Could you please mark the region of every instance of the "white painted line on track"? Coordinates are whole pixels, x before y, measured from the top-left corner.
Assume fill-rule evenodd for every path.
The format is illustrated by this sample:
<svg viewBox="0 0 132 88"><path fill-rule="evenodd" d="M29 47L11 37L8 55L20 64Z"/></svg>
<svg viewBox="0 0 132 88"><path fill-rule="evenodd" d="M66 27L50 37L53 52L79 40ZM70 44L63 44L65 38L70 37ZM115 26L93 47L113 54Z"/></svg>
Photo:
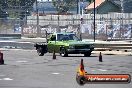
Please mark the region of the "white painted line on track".
<svg viewBox="0 0 132 88"><path fill-rule="evenodd" d="M29 61L27 61L15 61L19 63L25 63Z"/></svg>
<svg viewBox="0 0 132 88"><path fill-rule="evenodd" d="M9 80L10 81L14 79L9 78L4 78L1 80Z"/></svg>
<svg viewBox="0 0 132 88"><path fill-rule="evenodd" d="M59 73L53 73L51 74L57 75L61 74Z"/></svg>
<svg viewBox="0 0 132 88"><path fill-rule="evenodd" d="M16 41L12 41L4 40L0 40L0 42L14 42Z"/></svg>
<svg viewBox="0 0 132 88"><path fill-rule="evenodd" d="M2 80L7 81L12 81L14 79L8 78L1 78L0 81Z"/></svg>
<svg viewBox="0 0 132 88"><path fill-rule="evenodd" d="M108 70L101 69L97 69L100 71L106 71Z"/></svg>
<svg viewBox="0 0 132 88"><path fill-rule="evenodd" d="M90 70L93 71L97 71L95 70Z"/></svg>

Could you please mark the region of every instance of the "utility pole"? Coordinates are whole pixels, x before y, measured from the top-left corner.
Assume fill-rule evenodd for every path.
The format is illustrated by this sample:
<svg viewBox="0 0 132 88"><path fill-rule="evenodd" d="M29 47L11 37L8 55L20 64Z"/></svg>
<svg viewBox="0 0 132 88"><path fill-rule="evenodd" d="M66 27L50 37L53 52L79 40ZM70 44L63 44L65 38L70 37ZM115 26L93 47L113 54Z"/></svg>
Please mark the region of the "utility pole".
<svg viewBox="0 0 132 88"><path fill-rule="evenodd" d="M95 4L96 0L94 0L94 43L95 41L95 11L96 13L95 9L96 11Z"/></svg>
<svg viewBox="0 0 132 88"><path fill-rule="evenodd" d="M78 15L78 11L79 5L78 7L79 0L77 0L77 4L76 2L77 6L77 13Z"/></svg>
<svg viewBox="0 0 132 88"><path fill-rule="evenodd" d="M120 28L120 37L122 38L124 36L121 36L125 33L122 32L124 31L123 28L123 19L124 7L124 0L120 0L121 2L121 22L122 20L121 25L122 28Z"/></svg>
<svg viewBox="0 0 132 88"><path fill-rule="evenodd" d="M78 5L79 4L78 8L79 6L78 11L79 9L78 14L80 14L80 0L79 1Z"/></svg>
<svg viewBox="0 0 132 88"><path fill-rule="evenodd" d="M58 10L58 28L57 32L61 32L60 27L60 23L59 25L60 20L59 13L60 15L59 10L59 6L60 8L59 4L60 6L59 2L60 4L59 0L58 1L58 8L57 6Z"/></svg>
<svg viewBox="0 0 132 88"><path fill-rule="evenodd" d="M37 20L36 18L37 22L37 37L40 37L41 32L40 34L39 23L39 18L38 5L38 1L36 0L36 14L37 18L36 16Z"/></svg>
<svg viewBox="0 0 132 88"><path fill-rule="evenodd" d="M80 38L82 41L82 33L81 29L84 23L83 14L83 7L84 3L83 0L81 2L82 7L81 8L79 7L81 10L81 17L80 21L81 19L80 30ZM80 5L80 2L79 3Z"/></svg>

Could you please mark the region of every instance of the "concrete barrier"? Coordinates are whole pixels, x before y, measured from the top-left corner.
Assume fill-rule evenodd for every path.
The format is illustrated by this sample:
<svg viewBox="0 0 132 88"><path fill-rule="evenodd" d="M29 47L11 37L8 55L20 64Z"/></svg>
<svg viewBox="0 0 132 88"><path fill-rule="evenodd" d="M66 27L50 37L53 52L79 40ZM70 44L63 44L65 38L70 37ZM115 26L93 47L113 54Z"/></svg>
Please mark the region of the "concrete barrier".
<svg viewBox="0 0 132 88"><path fill-rule="evenodd" d="M106 48L119 47L124 48L125 47L131 47L132 49L132 44L103 44L99 43L101 44L96 43L94 44L96 48ZM129 49L130 49L131 48L129 48Z"/></svg>
<svg viewBox="0 0 132 88"><path fill-rule="evenodd" d="M110 50L108 51L112 50L116 50L119 51L120 50L124 50L124 51L132 49L132 44L96 44L98 43L94 44L96 52L97 51L101 50L99 51Z"/></svg>
<svg viewBox="0 0 132 88"><path fill-rule="evenodd" d="M9 39L21 39L21 34L0 34L0 39L6 40Z"/></svg>

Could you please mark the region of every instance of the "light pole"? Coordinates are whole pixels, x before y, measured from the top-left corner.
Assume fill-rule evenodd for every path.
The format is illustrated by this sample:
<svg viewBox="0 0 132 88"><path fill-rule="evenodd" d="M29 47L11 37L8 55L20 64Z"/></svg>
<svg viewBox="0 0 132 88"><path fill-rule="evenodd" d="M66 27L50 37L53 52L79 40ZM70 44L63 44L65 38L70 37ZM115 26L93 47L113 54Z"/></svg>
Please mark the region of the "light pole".
<svg viewBox="0 0 132 88"><path fill-rule="evenodd" d="M95 9L96 11L95 5L95 1L97 0L94 0L94 43L95 41L95 11L96 13Z"/></svg>
<svg viewBox="0 0 132 88"><path fill-rule="evenodd" d="M121 2L121 17L122 15L121 20L122 21L121 24L122 29L121 27L122 31L121 29L121 34L120 34L122 39L123 36L122 35L124 34L123 25L123 19L124 7L124 0L120 0Z"/></svg>
<svg viewBox="0 0 132 88"><path fill-rule="evenodd" d="M78 10L78 14L80 14L80 0L79 1L79 5L78 8L79 6Z"/></svg>
<svg viewBox="0 0 132 88"><path fill-rule="evenodd" d="M59 8L60 10L59 6L60 8L59 4L60 6L59 2L60 4L59 0L58 1L58 8L57 6L58 10L58 28L57 32L60 32L60 27L59 20L60 22L59 13Z"/></svg>
<svg viewBox="0 0 132 88"><path fill-rule="evenodd" d="M40 33L39 24L39 18L38 5L38 1L36 0L36 14L37 18L36 16L37 20L36 18L37 22L37 37L40 37Z"/></svg>
<svg viewBox="0 0 132 88"><path fill-rule="evenodd" d="M83 3L84 5L83 0L81 0L81 6L80 4L80 0L79 1L79 16L80 14L80 10L81 12L81 16L80 21L81 19L80 28L80 40L82 40L82 27L84 23L83 14Z"/></svg>
<svg viewBox="0 0 132 88"><path fill-rule="evenodd" d="M78 7L79 0L77 0L77 4L76 2L77 6L77 13L78 15L78 11L79 5Z"/></svg>
<svg viewBox="0 0 132 88"><path fill-rule="evenodd" d="M60 27L59 22L60 18L59 17L59 10L58 13L58 31L56 32L60 32L60 28L59 25Z"/></svg>

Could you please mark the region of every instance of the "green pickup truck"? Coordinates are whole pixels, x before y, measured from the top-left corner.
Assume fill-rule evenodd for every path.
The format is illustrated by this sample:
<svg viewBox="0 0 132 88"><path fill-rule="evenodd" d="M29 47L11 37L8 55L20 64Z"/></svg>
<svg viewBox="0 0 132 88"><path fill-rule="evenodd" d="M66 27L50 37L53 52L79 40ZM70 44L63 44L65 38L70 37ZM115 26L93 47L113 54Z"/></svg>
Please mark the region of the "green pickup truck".
<svg viewBox="0 0 132 88"><path fill-rule="evenodd" d="M36 48L37 52L39 56L43 56L44 54L48 52L51 53L55 52L56 53L60 53L61 56L64 57L68 56L68 54L85 54L83 55L87 57L91 55L91 53L94 49L94 48L93 44L92 44L88 42L84 42L79 39L74 33L53 33L55 34L51 34L51 36L47 39L47 43L37 43L34 45Z"/></svg>

